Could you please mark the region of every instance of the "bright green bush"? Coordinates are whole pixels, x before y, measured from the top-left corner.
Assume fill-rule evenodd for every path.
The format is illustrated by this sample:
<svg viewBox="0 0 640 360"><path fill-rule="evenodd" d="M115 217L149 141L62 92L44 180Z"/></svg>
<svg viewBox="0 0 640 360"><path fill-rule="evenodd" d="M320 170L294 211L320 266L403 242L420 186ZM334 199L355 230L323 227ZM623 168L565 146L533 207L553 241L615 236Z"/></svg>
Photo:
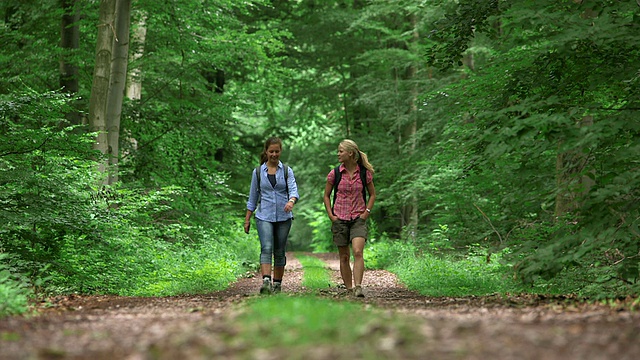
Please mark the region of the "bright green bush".
<svg viewBox="0 0 640 360"><path fill-rule="evenodd" d="M160 296L190 293L205 293L223 289L249 270L256 270L253 265L259 257L259 245L253 237L243 236L238 233L235 238L219 239L209 239L196 246L186 247L181 244L170 245L163 251L155 254L156 258L153 262L153 270L139 276L142 283L139 287L126 290L126 295L149 296ZM242 226L238 224L238 230Z"/></svg>
<svg viewBox="0 0 640 360"><path fill-rule="evenodd" d="M167 188L152 192L127 189L112 189L114 195L109 203L96 206L92 218L96 231L89 235L66 235L59 251L60 260L50 269L51 279L48 288L58 292L102 293L151 296L207 292L221 289L252 267L258 257L259 245L255 237L243 234L241 224L230 222L210 228L189 224L188 219L166 222L156 220L175 210L171 205L173 197L183 195L177 188Z"/></svg>
<svg viewBox="0 0 640 360"><path fill-rule="evenodd" d="M87 248L86 238L70 239L64 253L64 266L56 271L52 285L64 292L76 291L86 293L110 293L124 295L149 296L175 295L185 293L202 293L223 289L231 282L251 268L253 263L259 257L259 247L252 237L240 235L240 230L237 234L226 237L216 237L212 229L193 229L185 226L185 230L173 235L184 238L187 231L199 237L189 244L182 242L170 243L162 239L153 238L131 227L125 237L114 237Z"/></svg>
<svg viewBox="0 0 640 360"><path fill-rule="evenodd" d="M309 225L312 229L312 233L313 237L311 241L311 246L313 252L320 253L336 251L333 242L331 230L331 221L327 216L323 204L319 204L312 209L305 208L300 214L307 220Z"/></svg>
<svg viewBox="0 0 640 360"><path fill-rule="evenodd" d="M508 279L507 269L499 265L482 264L472 259L460 260L450 260L437 258L428 254L417 257L405 257L389 269L397 274L401 281L409 288L427 296L456 296L483 295L519 291L520 287Z"/></svg>
<svg viewBox="0 0 640 360"><path fill-rule="evenodd" d="M429 296L452 296L483 295L495 293L517 292L522 290L521 286L512 279L513 269L502 261L504 254L510 250L506 249L501 253L488 255L488 251L478 245L470 246L466 256L462 257L457 256L437 257L428 253L420 253L417 247L411 243L400 241L392 241L388 239L369 244L365 253L365 263L368 268L377 269L386 269L396 273L401 281L411 289Z"/></svg>
<svg viewBox="0 0 640 360"><path fill-rule="evenodd" d="M374 242L367 242L364 253L365 266L370 269L386 269L390 267L401 259L407 256L414 257L417 250L415 246L407 242L391 240L383 233L382 239Z"/></svg>
<svg viewBox="0 0 640 360"><path fill-rule="evenodd" d="M28 283L24 278L13 273L5 263L9 255L0 253L0 318L10 315L20 314L26 312L28 309L28 300L33 295Z"/></svg>

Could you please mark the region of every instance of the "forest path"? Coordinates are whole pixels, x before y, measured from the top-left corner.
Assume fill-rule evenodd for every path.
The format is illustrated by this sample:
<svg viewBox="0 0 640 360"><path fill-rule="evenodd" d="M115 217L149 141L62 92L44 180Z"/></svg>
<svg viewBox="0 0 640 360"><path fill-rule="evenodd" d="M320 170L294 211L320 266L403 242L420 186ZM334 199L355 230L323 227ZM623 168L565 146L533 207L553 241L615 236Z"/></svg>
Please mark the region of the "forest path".
<svg viewBox="0 0 640 360"><path fill-rule="evenodd" d="M454 298L430 298L406 290L390 272L367 270L364 277L365 299L341 295L337 288L319 294L340 301L362 302L368 308L372 307L403 316L416 328L419 341L405 341L401 338L388 336L377 345L378 359L533 359L558 360L587 359L640 359L640 314L629 311L624 307L578 304L569 299L534 296L501 298L497 296ZM349 350L327 348L272 352L244 348L244 344L232 341L237 332L233 320L244 300L257 296L260 278L243 278L224 291L203 295L156 298L139 298L108 296L70 296L51 299L53 305L34 317L16 317L0 320L0 359L284 359L360 359L357 343ZM295 294L307 292L302 286L302 266L290 253L282 292ZM339 267L336 254L306 254L321 257L332 271L333 279L339 284Z"/></svg>

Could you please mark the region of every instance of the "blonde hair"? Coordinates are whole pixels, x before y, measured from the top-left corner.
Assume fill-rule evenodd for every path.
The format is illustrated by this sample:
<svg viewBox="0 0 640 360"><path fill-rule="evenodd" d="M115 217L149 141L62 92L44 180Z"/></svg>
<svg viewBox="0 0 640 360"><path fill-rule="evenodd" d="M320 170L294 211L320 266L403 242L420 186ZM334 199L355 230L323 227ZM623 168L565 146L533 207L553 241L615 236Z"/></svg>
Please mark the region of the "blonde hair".
<svg viewBox="0 0 640 360"><path fill-rule="evenodd" d="M345 139L338 144L343 147L345 151L350 152L358 164L363 166L372 173L374 173L374 168L370 163L366 154L359 149L357 144L353 140Z"/></svg>

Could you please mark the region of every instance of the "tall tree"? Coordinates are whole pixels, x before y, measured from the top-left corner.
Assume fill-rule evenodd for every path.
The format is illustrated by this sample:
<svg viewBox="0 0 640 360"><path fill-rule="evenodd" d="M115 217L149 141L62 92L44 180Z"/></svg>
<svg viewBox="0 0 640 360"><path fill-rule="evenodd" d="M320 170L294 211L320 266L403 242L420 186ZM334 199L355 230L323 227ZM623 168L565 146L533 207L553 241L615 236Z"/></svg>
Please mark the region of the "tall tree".
<svg viewBox="0 0 640 360"><path fill-rule="evenodd" d="M121 114L127 76L127 72L129 48L131 0L117 0L115 11L116 11L115 24L115 37L113 43L113 58L111 63L110 80L110 84L107 103L107 122L106 120L107 130L108 153L109 172L108 183L113 185L118 179L118 171L119 149L120 130Z"/></svg>
<svg viewBox="0 0 640 360"><path fill-rule="evenodd" d="M147 13L141 12L133 30L133 42L132 40L133 48L131 45L132 53L132 63L134 63L142 58L144 54L144 46L146 38L146 23ZM126 87L126 97L132 100L141 100L142 89L141 70L137 65L133 68L130 68Z"/></svg>
<svg viewBox="0 0 640 360"><path fill-rule="evenodd" d="M116 0L101 0L100 5L98 29L96 45L96 54L95 61L89 106L89 130L97 133L96 140L93 146L94 149L99 151L103 156L109 153L107 133L107 106L110 86L111 62L113 54L113 44L115 24L115 20ZM108 160L100 159L98 165L99 172L106 173ZM103 182L108 183L108 179L106 177Z"/></svg>
<svg viewBox="0 0 640 360"><path fill-rule="evenodd" d="M78 67L72 59L74 54L79 49L79 14L76 4L76 0L60 0L60 4L63 10L61 22L61 27L60 44L63 51L60 60L60 86L64 92L75 95L79 90L79 76ZM79 111L73 111L68 114L66 118L73 124L79 125L81 122L81 117Z"/></svg>
<svg viewBox="0 0 640 360"><path fill-rule="evenodd" d="M409 84L408 99L407 111L408 115L406 124L402 128L399 144L401 148L401 153L405 153L409 158L413 158L416 150L416 138L418 124L417 120L418 116L417 110L418 94L418 86L417 71L419 64L414 60L407 65L406 74L406 80ZM406 202L402 208L402 215L403 223L401 224L405 229L407 235L411 240L415 240L418 235L418 212L419 208L416 191L415 189L408 189L409 194ZM407 42L407 50L411 52L418 51L418 47L420 35L418 30L417 17L416 13L410 13L408 23L411 37Z"/></svg>

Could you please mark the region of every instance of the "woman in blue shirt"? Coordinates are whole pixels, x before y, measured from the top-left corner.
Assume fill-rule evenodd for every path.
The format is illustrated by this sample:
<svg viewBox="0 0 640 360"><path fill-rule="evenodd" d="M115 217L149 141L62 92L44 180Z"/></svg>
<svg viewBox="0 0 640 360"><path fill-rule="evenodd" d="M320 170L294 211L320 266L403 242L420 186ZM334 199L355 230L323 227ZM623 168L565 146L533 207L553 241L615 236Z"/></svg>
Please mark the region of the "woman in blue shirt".
<svg viewBox="0 0 640 360"><path fill-rule="evenodd" d="M293 170L279 161L282 150L282 141L276 137L271 137L265 142L260 161L261 165L253 171L251 184L244 226L245 233L249 233L251 215L255 212L256 225L261 245L260 265L263 281L260 291L261 294L280 293L286 262L285 250L293 216L292 210L299 198ZM272 282L272 262L273 264L273 285Z"/></svg>

